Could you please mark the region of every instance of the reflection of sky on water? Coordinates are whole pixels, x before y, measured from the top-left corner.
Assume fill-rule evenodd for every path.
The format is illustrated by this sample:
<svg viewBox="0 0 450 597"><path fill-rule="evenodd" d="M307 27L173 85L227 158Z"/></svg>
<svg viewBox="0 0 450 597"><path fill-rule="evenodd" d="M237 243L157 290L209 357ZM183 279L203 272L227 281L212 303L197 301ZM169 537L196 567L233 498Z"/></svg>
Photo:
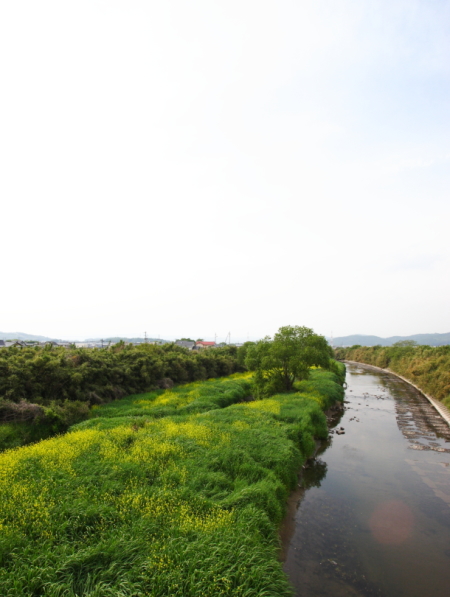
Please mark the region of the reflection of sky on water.
<svg viewBox="0 0 450 597"><path fill-rule="evenodd" d="M408 505L403 502L395 500L382 502L376 507L370 519L369 525L374 539L382 544L393 545L399 545L408 539L411 535L414 521L414 517L412 512Z"/></svg>

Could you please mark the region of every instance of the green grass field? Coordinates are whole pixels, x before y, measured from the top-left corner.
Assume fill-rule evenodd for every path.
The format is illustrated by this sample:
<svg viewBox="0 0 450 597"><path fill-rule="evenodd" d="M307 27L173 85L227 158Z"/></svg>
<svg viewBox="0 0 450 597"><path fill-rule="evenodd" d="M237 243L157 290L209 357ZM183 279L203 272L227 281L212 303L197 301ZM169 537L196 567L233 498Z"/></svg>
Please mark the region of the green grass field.
<svg viewBox="0 0 450 597"><path fill-rule="evenodd" d="M314 437L326 437L327 429L323 411L344 394L335 374L315 369L309 381L298 384L298 393L279 395L261 401L245 402L251 391L250 375L241 375L182 386L173 390L132 396L96 409L91 419L74 427L68 434L0 454L0 594L4 597L140 597L287 596L292 594L278 559L278 526L284 514L286 496L296 483L298 469L314 449Z"/></svg>

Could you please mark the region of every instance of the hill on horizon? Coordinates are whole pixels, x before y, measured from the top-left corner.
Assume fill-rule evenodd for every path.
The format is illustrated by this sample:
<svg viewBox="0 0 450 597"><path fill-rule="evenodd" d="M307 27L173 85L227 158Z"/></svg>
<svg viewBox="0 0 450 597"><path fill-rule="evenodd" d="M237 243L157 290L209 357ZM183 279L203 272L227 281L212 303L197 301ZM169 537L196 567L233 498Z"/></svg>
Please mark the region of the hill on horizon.
<svg viewBox="0 0 450 597"><path fill-rule="evenodd" d="M43 342L50 341L56 341L56 339L54 338L44 336L28 334L19 332L10 333L0 332L0 339L3 340L24 340L22 341L31 340ZM63 339L58 339L61 340Z"/></svg>
<svg viewBox="0 0 450 597"><path fill-rule="evenodd" d="M48 337L39 335L35 335L18 332L8 333L4 332L0 332L0 340L11 340L34 341L45 342L50 341L54 341L58 342L63 341L73 341L78 342L79 340L56 338ZM144 342L145 338L110 337L106 338L89 338L80 342L99 342L102 340L107 343L109 342L116 343L122 340L135 343ZM170 341L164 339L154 338L147 338L147 342L158 341L165 343Z"/></svg>
<svg viewBox="0 0 450 597"><path fill-rule="evenodd" d="M397 342L407 340L414 341L421 345L435 346L450 345L450 332L439 334L440 333L428 334L418 334L407 336L395 336L384 338L373 335L361 335L357 334L341 337L337 337L333 339L333 343L334 347L359 345L364 346L374 346L378 345L385 346L391 346Z"/></svg>

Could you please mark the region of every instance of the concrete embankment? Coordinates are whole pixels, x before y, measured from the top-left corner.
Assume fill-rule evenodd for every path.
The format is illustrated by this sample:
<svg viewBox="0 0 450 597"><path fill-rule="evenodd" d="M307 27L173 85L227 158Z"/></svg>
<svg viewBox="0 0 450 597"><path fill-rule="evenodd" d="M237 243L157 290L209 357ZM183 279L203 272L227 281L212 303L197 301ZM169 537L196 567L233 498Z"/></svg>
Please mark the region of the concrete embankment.
<svg viewBox="0 0 450 597"><path fill-rule="evenodd" d="M443 418L448 424L450 427L450 410L440 402L431 396L425 393L423 390L408 379L397 373L389 369L385 369L366 363L348 360L343 361L346 363L357 365L364 365L365 367L369 367L379 371L382 371L393 375L401 379L418 390L434 407Z"/></svg>

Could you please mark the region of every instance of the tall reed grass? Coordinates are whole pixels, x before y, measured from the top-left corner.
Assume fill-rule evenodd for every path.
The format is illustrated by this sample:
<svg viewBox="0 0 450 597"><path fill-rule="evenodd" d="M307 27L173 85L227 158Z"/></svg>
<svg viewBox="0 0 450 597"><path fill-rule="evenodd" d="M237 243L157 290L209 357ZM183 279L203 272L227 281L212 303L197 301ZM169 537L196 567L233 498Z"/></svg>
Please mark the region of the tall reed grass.
<svg viewBox="0 0 450 597"><path fill-rule="evenodd" d="M292 594L277 558L277 527L283 517L286 497L296 483L298 469L314 449L314 437L326 437L327 429L323 410L344 394L334 373L315 370L307 386L301 384L296 393L278 395L262 401L247 401L251 388L248 376L191 384L175 390L138 395L98 408L93 418L74 427L68 434L0 454L0 594L4 597L199 597L234 596L251 597L288 596Z"/></svg>

